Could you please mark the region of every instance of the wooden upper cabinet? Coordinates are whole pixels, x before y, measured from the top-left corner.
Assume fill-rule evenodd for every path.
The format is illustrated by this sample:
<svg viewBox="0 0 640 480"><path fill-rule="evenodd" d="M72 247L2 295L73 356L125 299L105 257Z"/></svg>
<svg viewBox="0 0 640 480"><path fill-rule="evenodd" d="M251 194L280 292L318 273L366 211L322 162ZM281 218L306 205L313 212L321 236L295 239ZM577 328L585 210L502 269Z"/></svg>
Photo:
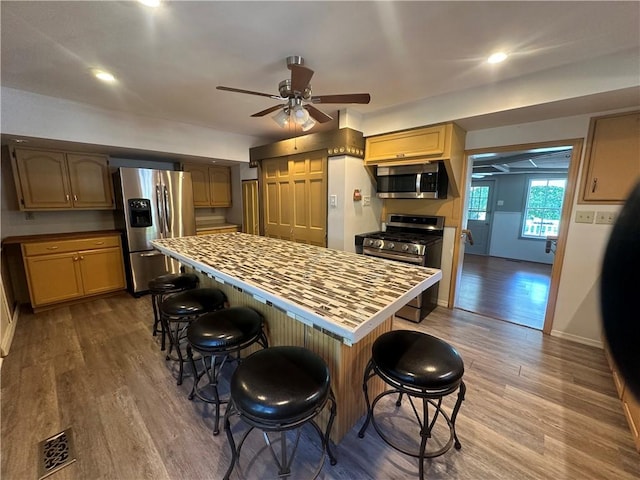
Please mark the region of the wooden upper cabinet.
<svg viewBox="0 0 640 480"><path fill-rule="evenodd" d="M21 210L99 209L114 209L113 191L107 156L101 155L68 153L57 151L22 149L15 149L12 160L13 170Z"/></svg>
<svg viewBox="0 0 640 480"><path fill-rule="evenodd" d="M19 197L19 204L21 209L59 209L72 208L72 203L66 162L64 153L43 151L15 149L14 154L14 175Z"/></svg>
<svg viewBox="0 0 640 480"><path fill-rule="evenodd" d="M393 162L400 163L406 160L410 162L415 159L441 158L446 156L447 142L447 129L445 124L436 126L420 128L387 134L379 135L366 138L365 151L365 164L375 165Z"/></svg>
<svg viewBox="0 0 640 480"><path fill-rule="evenodd" d="M580 203L623 203L629 194L633 186L640 178L640 112L635 112L592 118L588 136L582 188Z"/></svg>
<svg viewBox="0 0 640 480"><path fill-rule="evenodd" d="M211 206L211 201L209 193L209 179L208 166L204 165L186 164L183 166L185 172L191 172L194 203L194 207L207 207Z"/></svg>
<svg viewBox="0 0 640 480"><path fill-rule="evenodd" d="M194 202L194 207L227 207L231 206L231 172L229 167L221 166L210 166L203 164L183 164L183 170L191 173L192 179Z"/></svg>
<svg viewBox="0 0 640 480"><path fill-rule="evenodd" d="M210 188L211 200L211 205L214 207L227 207L231 206L231 176L229 167L209 167Z"/></svg>
<svg viewBox="0 0 640 480"><path fill-rule="evenodd" d="M67 161L73 206L77 208L113 208L114 203L112 183L108 165L108 157L102 155L84 154L67 154Z"/></svg>

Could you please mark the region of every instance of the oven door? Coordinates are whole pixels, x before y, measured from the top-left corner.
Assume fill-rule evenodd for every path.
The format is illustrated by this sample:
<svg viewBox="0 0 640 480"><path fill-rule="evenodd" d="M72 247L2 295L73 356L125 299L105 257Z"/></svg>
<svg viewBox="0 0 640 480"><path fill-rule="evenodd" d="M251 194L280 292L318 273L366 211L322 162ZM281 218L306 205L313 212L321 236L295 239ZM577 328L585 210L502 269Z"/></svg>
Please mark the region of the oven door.
<svg viewBox="0 0 640 480"><path fill-rule="evenodd" d="M408 263L416 265L423 266L424 260L424 256L420 255L414 255L406 253L401 253L388 251L384 251L377 249L373 249L368 247L364 247L362 253L365 255Z"/></svg>

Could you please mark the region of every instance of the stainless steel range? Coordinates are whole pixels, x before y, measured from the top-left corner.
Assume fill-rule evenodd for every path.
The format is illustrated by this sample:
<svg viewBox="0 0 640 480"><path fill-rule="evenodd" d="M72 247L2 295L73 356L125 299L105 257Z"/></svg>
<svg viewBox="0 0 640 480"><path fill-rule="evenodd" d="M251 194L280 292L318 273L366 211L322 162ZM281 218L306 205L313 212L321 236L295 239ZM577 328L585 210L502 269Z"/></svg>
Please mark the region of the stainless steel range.
<svg viewBox="0 0 640 480"><path fill-rule="evenodd" d="M421 266L436 268L441 268L442 244L444 229L444 217L440 216L397 214L390 214L386 223L386 231L381 231L359 234L355 236L355 245L356 253L408 263ZM397 312L398 316L417 323L421 321L437 306L438 288L439 283L436 283Z"/></svg>

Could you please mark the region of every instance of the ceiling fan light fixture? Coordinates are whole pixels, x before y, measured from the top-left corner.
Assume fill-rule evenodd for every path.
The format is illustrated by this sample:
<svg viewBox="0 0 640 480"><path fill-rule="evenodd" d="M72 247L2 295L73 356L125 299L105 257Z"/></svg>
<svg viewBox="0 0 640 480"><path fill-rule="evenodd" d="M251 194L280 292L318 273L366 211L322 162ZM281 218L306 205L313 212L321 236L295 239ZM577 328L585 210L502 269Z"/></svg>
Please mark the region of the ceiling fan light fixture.
<svg viewBox="0 0 640 480"><path fill-rule="evenodd" d="M289 122L289 114L283 109L281 110L280 110L272 117L275 122L282 128L286 127Z"/></svg>
<svg viewBox="0 0 640 480"><path fill-rule="evenodd" d="M306 132L307 131L314 127L316 124L316 123L313 118L309 117L305 123L301 124L301 130Z"/></svg>
<svg viewBox="0 0 640 480"><path fill-rule="evenodd" d="M291 111L291 113L293 120L296 124L301 125L305 124L309 119L309 114L307 110L301 105L295 105Z"/></svg>

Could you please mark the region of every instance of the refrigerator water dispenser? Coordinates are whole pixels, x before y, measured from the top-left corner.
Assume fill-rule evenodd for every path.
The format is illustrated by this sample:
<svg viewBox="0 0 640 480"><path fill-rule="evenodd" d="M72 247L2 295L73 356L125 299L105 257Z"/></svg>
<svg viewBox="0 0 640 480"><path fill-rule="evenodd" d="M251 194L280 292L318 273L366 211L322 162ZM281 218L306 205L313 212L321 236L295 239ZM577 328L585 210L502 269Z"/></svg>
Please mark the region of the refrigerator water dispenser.
<svg viewBox="0 0 640 480"><path fill-rule="evenodd" d="M152 224L151 202L149 199L135 198L133 199L128 199L128 203L130 223L130 227L135 228L142 228L151 226Z"/></svg>

